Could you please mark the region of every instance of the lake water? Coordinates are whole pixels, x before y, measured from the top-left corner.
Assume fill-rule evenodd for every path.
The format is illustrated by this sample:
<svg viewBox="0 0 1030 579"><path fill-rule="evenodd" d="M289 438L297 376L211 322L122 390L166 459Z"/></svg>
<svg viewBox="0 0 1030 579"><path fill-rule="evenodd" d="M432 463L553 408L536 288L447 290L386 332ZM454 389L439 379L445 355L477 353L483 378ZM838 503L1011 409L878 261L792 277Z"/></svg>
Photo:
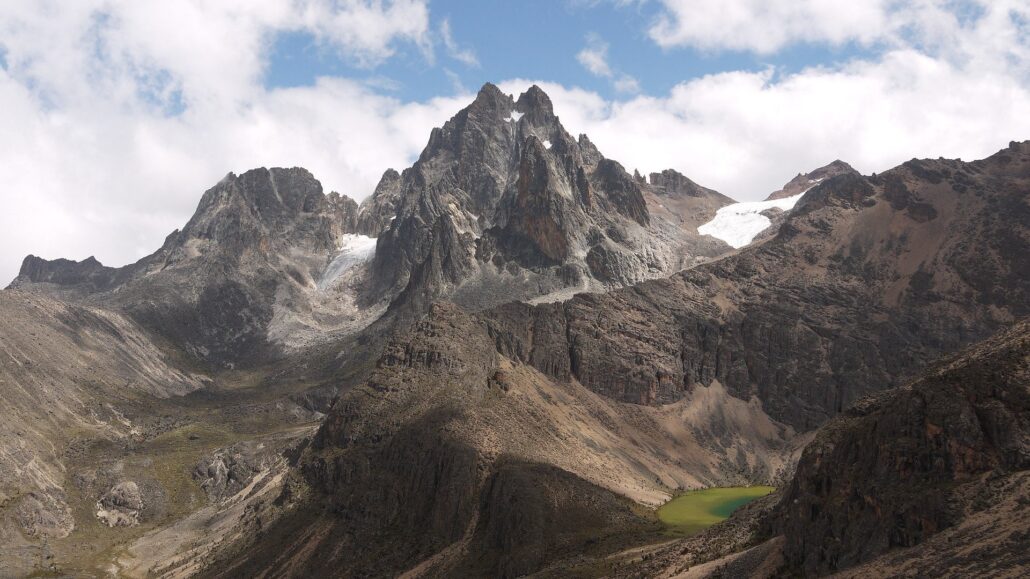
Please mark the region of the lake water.
<svg viewBox="0 0 1030 579"><path fill-rule="evenodd" d="M671 533L685 535L692 534L728 518L736 509L749 502L773 492L775 488L766 486L753 486L751 487L725 487L691 491L674 498L659 508L657 513L660 520L667 525Z"/></svg>

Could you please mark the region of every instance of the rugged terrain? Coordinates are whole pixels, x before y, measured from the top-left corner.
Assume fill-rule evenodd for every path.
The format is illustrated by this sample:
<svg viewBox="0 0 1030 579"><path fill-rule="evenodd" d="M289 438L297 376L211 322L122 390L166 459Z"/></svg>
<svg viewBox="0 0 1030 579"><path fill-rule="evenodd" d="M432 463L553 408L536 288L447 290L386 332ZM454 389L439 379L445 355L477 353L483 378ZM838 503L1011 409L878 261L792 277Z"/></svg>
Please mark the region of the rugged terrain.
<svg viewBox="0 0 1030 579"><path fill-rule="evenodd" d="M733 255L674 276L603 294L584 294L554 305L509 304L470 315L450 306L435 306L410 333L389 345L366 384L342 396L301 461L308 494L291 507L303 521L318 521L318 533L261 535L213 568L228 576L265 571L300 576L328 566L344 574L390 574L410 570L429 575L457 575L470 570L486 575L515 576L536 570L592 567L588 574L613 573L624 549L661 539L643 530L648 517L595 524L596 535L546 540L565 549L546 550L533 529L551 529L562 516L539 511L542 502L581 513L587 504L597 505L595 516L620 512L605 499L613 493L646 504L655 496L698 485L773 482L790 468L792 451L806 440L793 433L814 428L868 394L907 382L942 354L989 335L1027 314L1027 281L1022 274L1028 239L1024 226L1030 146L1017 144L981 163L914 161L872 179L848 173L811 188L772 239ZM572 500L552 484L520 475L534 491L532 499L493 494L495 478L530 465L556 467L585 484ZM774 567L797 565L792 547L801 533L796 528L762 548L788 557ZM761 521L727 538L712 539L725 554L748 546ZM625 413L652 419L683 409L657 428L626 427ZM987 292L969 268L990 268L1006 294ZM499 500L511 522L497 543L480 539L494 534ZM576 408L593 399L611 410L582 413ZM347 538L376 536L371 552ZM801 571L824 574L833 568L800 566ZM668 449L652 440L676 440L677 448ZM697 480L708 464L714 479ZM269 549L286 541L286 551Z"/></svg>
<svg viewBox="0 0 1030 579"><path fill-rule="evenodd" d="M926 373L937 360L1016 324L1030 312L1030 143L1016 143L983 161L916 160L867 178L840 161L797 177L771 197L799 196L792 210L769 215L774 226L738 252L697 230L733 201L669 169L643 178L602 155L584 134L574 139L561 125L546 94L535 86L515 99L486 84L471 104L434 132L412 168L388 172L362 205L323 187L304 169L259 169L227 177L204 194L193 218L154 254L122 268L28 256L16 281L0 294L0 395L6 408L0 432L0 576L36 573L144 576L522 576L646 575L726 568L817 575L838 572L908 573L924 561L982 570L947 541L964 537L1008 570L1027 564L1011 554L1027 539L1017 520L1004 536L984 527L991 517L1010 522L1025 501L1025 408L1025 325ZM703 535L672 543L652 509L683 489L760 483L783 488Z"/></svg>

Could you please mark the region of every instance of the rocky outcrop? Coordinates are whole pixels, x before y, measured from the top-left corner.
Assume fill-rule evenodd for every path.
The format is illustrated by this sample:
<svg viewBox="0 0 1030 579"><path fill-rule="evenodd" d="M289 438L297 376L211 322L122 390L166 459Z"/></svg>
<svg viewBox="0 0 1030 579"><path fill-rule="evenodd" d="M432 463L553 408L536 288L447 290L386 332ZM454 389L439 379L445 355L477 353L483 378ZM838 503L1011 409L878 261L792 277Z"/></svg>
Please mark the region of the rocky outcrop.
<svg viewBox="0 0 1030 579"><path fill-rule="evenodd" d="M701 186L673 169L668 169L658 173L650 173L649 180L651 186L655 188L657 194L667 197L693 197L697 198L722 197L725 202L730 204L733 200L713 190Z"/></svg>
<svg viewBox="0 0 1030 579"><path fill-rule="evenodd" d="M193 478L207 494L209 501L218 502L232 497L247 487L256 475L267 466L267 458L261 451L263 445L252 443L241 443L232 447L218 451L198 462L193 472Z"/></svg>
<svg viewBox="0 0 1030 579"><path fill-rule="evenodd" d="M1027 486L1019 478L1030 469L1030 323L1025 323L942 364L906 386L863 400L823 428L803 454L797 472L772 519L775 531L785 536L784 552L788 568L814 577L862 564L895 549L915 547L983 511L1005 503L1010 492L1021 498L1009 507L1014 511L996 514L997 531L1011 539L1030 536L1030 518L1026 517ZM1025 565L1016 546L1007 552L1003 549L987 560L971 553L964 562L957 547L937 545L931 550L908 555L914 560L924 557L932 561L949 560L955 569L974 563L997 574L1008 565ZM976 540L986 545L993 543L982 536Z"/></svg>
<svg viewBox="0 0 1030 579"><path fill-rule="evenodd" d="M649 177L649 185L644 191L651 194L648 204L653 213L669 212L677 219L691 224L694 228L710 220L718 209L736 201L714 190L701 186L673 169L668 169L658 173L651 173Z"/></svg>
<svg viewBox="0 0 1030 579"><path fill-rule="evenodd" d="M29 254L23 261L19 274L19 278L36 283L54 284L60 286L81 286L88 292L100 291L109 287L115 276L115 269L104 266L92 256L80 262L65 259L47 260Z"/></svg>
<svg viewBox="0 0 1030 579"><path fill-rule="evenodd" d="M144 508L143 495L138 485L133 481L123 481L110 488L96 503L96 517L109 527L124 526L137 526L140 521L140 515Z"/></svg>

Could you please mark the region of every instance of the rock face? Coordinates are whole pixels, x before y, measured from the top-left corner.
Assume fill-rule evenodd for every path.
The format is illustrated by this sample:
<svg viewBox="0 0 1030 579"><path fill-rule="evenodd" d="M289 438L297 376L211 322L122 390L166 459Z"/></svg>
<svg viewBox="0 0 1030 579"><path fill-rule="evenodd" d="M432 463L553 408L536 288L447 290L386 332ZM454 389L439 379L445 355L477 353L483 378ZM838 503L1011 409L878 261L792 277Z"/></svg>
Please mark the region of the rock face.
<svg viewBox="0 0 1030 579"><path fill-rule="evenodd" d="M695 227L711 219L717 209L735 202L734 200L713 190L701 186L674 170L668 169L658 173L651 173L649 177L649 186L644 191L653 199L648 199L649 208L653 212L663 209L674 214L676 218L689 222Z"/></svg>
<svg viewBox="0 0 1030 579"><path fill-rule="evenodd" d="M573 378L599 394L638 404L666 404L682 398L694 384L717 380L742 400L757 397L771 416L803 430L811 429L871 391L899 383L943 353L953 352L1030 312L1030 282L1025 275L1030 257L1030 143L1016 144L984 161L913 161L871 179L849 174L827 179L804 196L773 238L727 258L673 276L602 295L580 295L561 304L503 306L487 313L499 349L557 379Z"/></svg>
<svg viewBox="0 0 1030 579"><path fill-rule="evenodd" d="M1030 323L1022 322L1013 329L942 364L909 385L863 400L823 428L804 452L796 473L773 518L775 529L786 537L784 552L788 568L806 575L823 575L871 561L893 549L916 548L866 568L895 576L905 568L988 576L1030 565L1025 549L1030 532L1030 484ZM942 541L919 549L932 537L947 530L966 541ZM975 519L984 510L992 513L993 523L985 526ZM981 544L981 552L959 548Z"/></svg>
<svg viewBox="0 0 1030 579"><path fill-rule="evenodd" d="M357 232L370 237L377 237L390 226L397 213L397 208L401 195L401 176L395 169L388 169L383 175L373 194L365 199L361 204L357 222Z"/></svg>

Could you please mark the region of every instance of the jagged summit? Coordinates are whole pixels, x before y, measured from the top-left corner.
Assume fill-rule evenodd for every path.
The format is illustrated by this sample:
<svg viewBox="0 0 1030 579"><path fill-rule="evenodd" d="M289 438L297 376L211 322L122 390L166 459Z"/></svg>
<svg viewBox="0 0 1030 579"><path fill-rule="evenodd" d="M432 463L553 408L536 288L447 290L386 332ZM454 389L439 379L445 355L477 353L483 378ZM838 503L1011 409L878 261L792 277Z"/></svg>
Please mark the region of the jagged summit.
<svg viewBox="0 0 1030 579"><path fill-rule="evenodd" d="M652 220L651 212L663 204L647 202L656 198L648 185L634 180L619 163L605 158L584 134L577 139L563 127L546 92L534 85L515 99L487 82L470 105L432 132L428 144L413 167L400 173L400 180L385 174L372 201L364 204L359 222L366 222L364 215L386 216L388 205L396 209L391 220L367 219L383 229L374 233L380 236L373 269L375 293L410 298L416 294L428 299L452 294L482 305L575 289L602 290L670 272L725 250L718 243L700 239L692 223L682 218L685 208L659 208L663 218ZM424 287L411 286L412 280Z"/></svg>
<svg viewBox="0 0 1030 579"><path fill-rule="evenodd" d="M504 93L494 84L487 82L481 88L473 101L468 107L471 109L487 111L491 111L503 117L507 115L513 108L514 104L510 96Z"/></svg>
<svg viewBox="0 0 1030 579"><path fill-rule="evenodd" d="M557 121L550 98L541 88L536 85L532 85L525 93L521 94L516 102L516 110L526 115L529 122L535 125L542 125L551 123Z"/></svg>

